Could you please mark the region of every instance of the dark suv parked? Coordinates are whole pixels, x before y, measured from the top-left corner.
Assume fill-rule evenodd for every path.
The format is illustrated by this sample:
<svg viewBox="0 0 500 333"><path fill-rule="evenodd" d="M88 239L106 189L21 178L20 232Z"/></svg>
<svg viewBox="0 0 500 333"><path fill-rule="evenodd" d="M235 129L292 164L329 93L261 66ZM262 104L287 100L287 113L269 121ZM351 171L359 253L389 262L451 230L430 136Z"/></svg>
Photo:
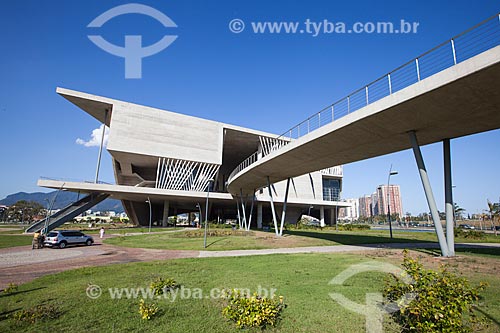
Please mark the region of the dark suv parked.
<svg viewBox="0 0 500 333"><path fill-rule="evenodd" d="M93 238L79 231L65 230L67 231L53 231L48 234L45 239L44 245L54 247L64 248L69 245L84 244L88 246L92 245L94 242Z"/></svg>

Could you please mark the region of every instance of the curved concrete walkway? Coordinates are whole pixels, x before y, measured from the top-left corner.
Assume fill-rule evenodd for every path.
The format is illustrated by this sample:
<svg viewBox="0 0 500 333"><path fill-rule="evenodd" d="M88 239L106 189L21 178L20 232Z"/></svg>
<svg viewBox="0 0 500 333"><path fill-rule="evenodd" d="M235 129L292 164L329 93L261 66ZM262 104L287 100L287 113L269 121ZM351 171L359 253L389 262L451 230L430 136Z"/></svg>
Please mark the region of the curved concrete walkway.
<svg viewBox="0 0 500 333"><path fill-rule="evenodd" d="M83 246L79 247L70 247L63 250L46 248L41 250L32 250L30 246L24 246L0 249L0 289L4 288L10 283L22 284L42 276L72 269L121 263L138 262L184 258L228 257L258 255L306 253L329 253L369 251L383 249L426 248L439 248L438 244L426 243L404 243L353 245L343 245L307 247L250 250L214 251L163 250L136 248L127 248L101 243L99 239L96 244L90 247ZM500 243L475 243L473 244L457 244L457 248L461 247L470 248L500 248Z"/></svg>

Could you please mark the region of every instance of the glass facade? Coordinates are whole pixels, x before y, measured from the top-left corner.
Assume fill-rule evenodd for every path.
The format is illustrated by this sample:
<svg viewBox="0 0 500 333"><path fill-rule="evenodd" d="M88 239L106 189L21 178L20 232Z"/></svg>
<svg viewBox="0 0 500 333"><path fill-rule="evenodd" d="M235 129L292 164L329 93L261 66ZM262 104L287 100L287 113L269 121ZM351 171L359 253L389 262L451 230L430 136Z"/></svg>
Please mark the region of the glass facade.
<svg viewBox="0 0 500 333"><path fill-rule="evenodd" d="M340 181L339 179L323 178L322 183L323 181L323 200L328 201L339 201L340 199L340 194L341 190Z"/></svg>

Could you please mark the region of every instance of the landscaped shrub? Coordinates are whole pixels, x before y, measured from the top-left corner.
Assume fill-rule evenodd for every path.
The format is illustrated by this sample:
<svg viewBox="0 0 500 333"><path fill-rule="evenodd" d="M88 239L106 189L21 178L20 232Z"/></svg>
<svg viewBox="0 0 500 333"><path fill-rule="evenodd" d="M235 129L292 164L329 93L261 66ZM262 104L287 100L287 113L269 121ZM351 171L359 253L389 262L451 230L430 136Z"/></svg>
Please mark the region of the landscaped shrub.
<svg viewBox="0 0 500 333"><path fill-rule="evenodd" d="M338 230L343 231L363 230L369 230L371 229L369 225L365 224L346 224L340 225L339 223L338 228Z"/></svg>
<svg viewBox="0 0 500 333"><path fill-rule="evenodd" d="M231 224L219 223L213 222L209 222L209 228L212 229L232 229L233 227L233 225ZM202 227L204 227L204 224L202 224Z"/></svg>
<svg viewBox="0 0 500 333"><path fill-rule="evenodd" d="M3 291L4 293L9 294L16 292L18 289L18 285L14 283L9 283L5 289Z"/></svg>
<svg viewBox="0 0 500 333"><path fill-rule="evenodd" d="M481 239L485 237L485 233L481 231L473 230L464 230L459 228L455 228L454 231L455 237L457 237L469 239Z"/></svg>
<svg viewBox="0 0 500 333"><path fill-rule="evenodd" d="M150 289L154 291L154 295L162 295L178 287L178 285L174 279L173 278L169 278L157 277L152 281L150 285Z"/></svg>
<svg viewBox="0 0 500 333"><path fill-rule="evenodd" d="M146 303L143 298L142 300L141 298L139 305L139 313L141 314L141 318L144 320L149 320L158 313L158 307L153 303Z"/></svg>
<svg viewBox="0 0 500 333"><path fill-rule="evenodd" d="M394 319L402 326L402 332L471 332L485 323L484 319L476 316L474 309L480 298L479 293L485 289L486 285L482 283L476 287L471 286L467 279L457 276L450 272L443 266L437 271L425 269L421 263L416 259L411 258L405 250L403 266L405 273L412 279L412 283L406 283L394 276L385 286L384 295L388 301L399 306L393 314ZM402 304L401 300L412 294L409 304Z"/></svg>
<svg viewBox="0 0 500 333"><path fill-rule="evenodd" d="M39 321L58 318L61 313L57 305L53 304L42 304L35 306L26 310L19 310L15 312L9 316L18 322L22 322L35 323Z"/></svg>
<svg viewBox="0 0 500 333"><path fill-rule="evenodd" d="M255 293L251 296L239 290L233 290L222 297L227 300L227 306L223 308L222 313L226 318L234 322L238 328L253 327L265 328L267 326L275 326L280 318L280 315L285 306L282 295L277 301L273 298L262 297Z"/></svg>
<svg viewBox="0 0 500 333"><path fill-rule="evenodd" d="M211 230L207 231L207 236L212 237L240 236L251 236L255 234L250 231L237 230L227 229L217 229L215 230ZM190 230L185 232L173 233L171 237L182 238L203 238L205 232L203 228L198 230Z"/></svg>
<svg viewBox="0 0 500 333"><path fill-rule="evenodd" d="M313 223L307 219L306 218L302 218L294 224L285 224L285 230L302 230L315 229L319 229L320 227L318 223L318 225Z"/></svg>

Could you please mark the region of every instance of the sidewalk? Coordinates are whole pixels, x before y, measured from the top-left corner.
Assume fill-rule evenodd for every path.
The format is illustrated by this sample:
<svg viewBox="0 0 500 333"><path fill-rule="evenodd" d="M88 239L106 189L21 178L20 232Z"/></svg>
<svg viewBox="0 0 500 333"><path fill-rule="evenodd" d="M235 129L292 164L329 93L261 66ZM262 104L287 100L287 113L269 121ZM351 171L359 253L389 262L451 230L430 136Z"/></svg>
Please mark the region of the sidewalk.
<svg viewBox="0 0 500 333"><path fill-rule="evenodd" d="M286 248L267 249L255 250L242 250L220 251L200 251L198 256L199 258L216 257L230 257L256 255L281 254L308 253L329 253L346 252L369 251L387 248L388 249L422 248L429 249L439 249L439 245L430 243L384 243L382 244L345 245L343 245L308 247ZM456 244L456 248L487 248L489 247L500 248L500 243L462 243L460 244Z"/></svg>
<svg viewBox="0 0 500 333"><path fill-rule="evenodd" d="M134 262L142 262L182 258L195 258L228 257L279 254L315 253L330 253L370 251L384 249L397 249L414 248L439 249L438 244L428 243L404 243L349 245L343 245L269 249L251 250L213 251L174 250L164 250L120 247L99 242L90 247L70 247L63 250L53 249L31 250L32 245L0 249L0 290L10 283L25 283L42 276L82 267L100 266L114 264ZM458 248L500 248L500 243L467 243L455 245Z"/></svg>

